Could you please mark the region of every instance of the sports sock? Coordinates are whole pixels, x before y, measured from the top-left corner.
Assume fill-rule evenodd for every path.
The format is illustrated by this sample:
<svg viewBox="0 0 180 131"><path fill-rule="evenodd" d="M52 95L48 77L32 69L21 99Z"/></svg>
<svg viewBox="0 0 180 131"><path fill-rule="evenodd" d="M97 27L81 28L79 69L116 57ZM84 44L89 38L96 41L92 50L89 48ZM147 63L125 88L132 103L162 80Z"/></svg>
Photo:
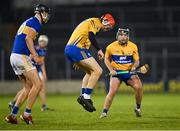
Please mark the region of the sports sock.
<svg viewBox="0 0 180 131"><path fill-rule="evenodd" d="M136 108L139 109L141 108L141 104L137 104L136 102Z"/></svg>
<svg viewBox="0 0 180 131"><path fill-rule="evenodd" d="M106 113L110 110L107 109L103 109L103 113Z"/></svg>
<svg viewBox="0 0 180 131"><path fill-rule="evenodd" d="M30 114L31 116L31 109L26 108L24 112L24 114L27 118Z"/></svg>
<svg viewBox="0 0 180 131"><path fill-rule="evenodd" d="M90 95L91 95L93 91L94 90L90 88L86 88L84 92L84 98L86 99L90 99Z"/></svg>
<svg viewBox="0 0 180 131"><path fill-rule="evenodd" d="M81 94L79 95L83 95L85 93L85 89L87 88L82 88L81 90Z"/></svg>
<svg viewBox="0 0 180 131"><path fill-rule="evenodd" d="M46 104L42 104L41 108L42 106L42 108L46 108Z"/></svg>
<svg viewBox="0 0 180 131"><path fill-rule="evenodd" d="M12 111L11 114L11 115L16 116L19 110L19 107L15 106L14 106Z"/></svg>

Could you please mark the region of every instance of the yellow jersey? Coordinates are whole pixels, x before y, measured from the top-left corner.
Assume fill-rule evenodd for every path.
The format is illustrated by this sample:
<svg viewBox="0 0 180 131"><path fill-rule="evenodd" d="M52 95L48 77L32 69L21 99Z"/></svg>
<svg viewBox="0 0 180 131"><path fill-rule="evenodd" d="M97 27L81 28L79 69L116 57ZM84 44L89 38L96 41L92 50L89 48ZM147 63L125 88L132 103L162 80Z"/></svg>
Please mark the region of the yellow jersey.
<svg viewBox="0 0 180 131"><path fill-rule="evenodd" d="M89 39L89 32L93 32L96 36L97 31L98 33L102 27L102 24L99 18L90 18L88 19L87 19L82 22L76 27L71 36L67 44L68 45L74 45L80 48L89 49L91 45L91 43Z"/></svg>
<svg viewBox="0 0 180 131"><path fill-rule="evenodd" d="M130 70L132 67L134 60L139 60L139 55L137 45L130 41L128 41L127 45L121 46L123 45L120 45L118 41L116 41L107 46L105 54L105 58L107 58L111 60L111 66L116 70Z"/></svg>

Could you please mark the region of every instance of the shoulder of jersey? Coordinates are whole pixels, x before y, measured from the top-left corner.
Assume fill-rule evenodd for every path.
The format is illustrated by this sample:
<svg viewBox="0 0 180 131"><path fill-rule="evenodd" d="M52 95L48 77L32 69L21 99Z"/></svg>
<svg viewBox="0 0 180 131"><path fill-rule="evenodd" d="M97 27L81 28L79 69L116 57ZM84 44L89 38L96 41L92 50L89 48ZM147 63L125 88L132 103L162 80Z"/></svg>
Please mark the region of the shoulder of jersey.
<svg viewBox="0 0 180 131"><path fill-rule="evenodd" d="M101 21L100 23L99 18L91 17L93 18L89 18L88 20L92 25L93 27L98 28L99 28L100 25L101 27Z"/></svg>
<svg viewBox="0 0 180 131"><path fill-rule="evenodd" d="M37 23L35 19L32 17L30 18L25 21L26 23L26 25L31 26Z"/></svg>
<svg viewBox="0 0 180 131"><path fill-rule="evenodd" d="M134 42L130 41L128 41L129 44L133 46L137 46Z"/></svg>

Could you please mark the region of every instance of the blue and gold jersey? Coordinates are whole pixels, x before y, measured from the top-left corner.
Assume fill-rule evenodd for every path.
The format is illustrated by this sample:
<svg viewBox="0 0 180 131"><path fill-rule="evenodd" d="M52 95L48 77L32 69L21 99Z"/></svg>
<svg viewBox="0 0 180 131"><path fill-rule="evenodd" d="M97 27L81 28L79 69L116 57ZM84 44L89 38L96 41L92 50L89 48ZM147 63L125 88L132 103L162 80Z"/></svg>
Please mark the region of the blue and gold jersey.
<svg viewBox="0 0 180 131"><path fill-rule="evenodd" d="M102 24L99 18L90 18L88 19L87 19L82 22L76 27L69 40L67 45L73 45L78 47L82 49L89 49L91 45L91 43L89 39L89 32L93 32L96 36L97 31L98 33L102 27Z"/></svg>
<svg viewBox="0 0 180 131"><path fill-rule="evenodd" d="M130 70L132 67L134 60L139 60L138 48L137 48L136 44L132 43L134 42L128 41L128 42L126 46L124 46L120 45L118 41L116 41L112 43L106 48L105 58L110 58L111 60L111 66L116 70Z"/></svg>
<svg viewBox="0 0 180 131"><path fill-rule="evenodd" d="M37 33L34 36L34 40L36 39L38 34L39 34L41 27L41 25L39 21L36 17L32 17L28 19L24 22L23 23L19 28L15 37L15 40L14 40L12 53L23 54L29 56L30 54L30 52L27 46L26 41L25 39L27 34L28 34L30 29L32 29Z"/></svg>

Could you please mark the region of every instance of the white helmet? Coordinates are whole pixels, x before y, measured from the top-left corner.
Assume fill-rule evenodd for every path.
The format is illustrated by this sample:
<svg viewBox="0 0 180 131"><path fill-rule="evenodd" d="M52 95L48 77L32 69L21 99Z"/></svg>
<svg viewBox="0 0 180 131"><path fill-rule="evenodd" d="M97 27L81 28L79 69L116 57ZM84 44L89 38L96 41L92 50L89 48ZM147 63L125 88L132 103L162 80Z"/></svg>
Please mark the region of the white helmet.
<svg viewBox="0 0 180 131"><path fill-rule="evenodd" d="M39 45L40 41L44 41L47 47L48 43L48 37L45 35L40 35L38 39L38 43Z"/></svg>

